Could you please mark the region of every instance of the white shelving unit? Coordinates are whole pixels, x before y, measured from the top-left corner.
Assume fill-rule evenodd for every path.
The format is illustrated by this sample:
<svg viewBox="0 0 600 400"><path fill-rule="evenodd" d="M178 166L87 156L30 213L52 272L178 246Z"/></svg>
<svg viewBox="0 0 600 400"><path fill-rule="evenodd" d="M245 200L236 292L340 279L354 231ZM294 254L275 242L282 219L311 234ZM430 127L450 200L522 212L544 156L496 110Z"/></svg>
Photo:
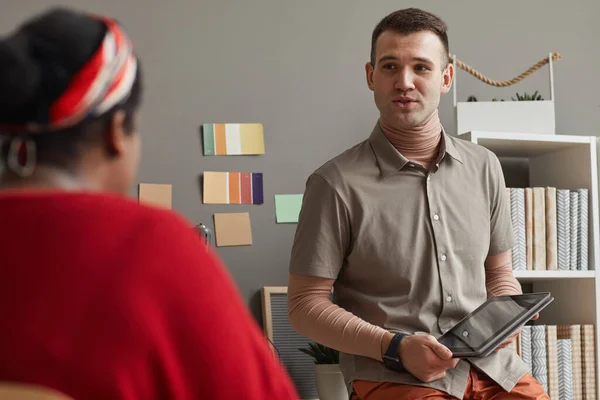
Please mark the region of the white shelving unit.
<svg viewBox="0 0 600 400"><path fill-rule="evenodd" d="M521 283L532 283L538 281L550 281L566 279L574 280L581 279L594 279L596 276L596 271L514 271L514 275Z"/></svg>
<svg viewBox="0 0 600 400"><path fill-rule="evenodd" d="M600 142L595 136L579 136L477 131L470 131L457 137L476 143L493 151L499 158L508 157L520 157L529 159L529 187L540 186L548 186L564 189L588 188L589 192L589 258L588 271L515 271L515 275L524 287L532 291L550 291L556 300L542 312L538 324L594 324L596 328L596 348L600 350L600 280L596 273L600 270L600 261L599 184L600 168L597 155L600 151ZM600 357L596 357L597 382L600 383Z"/></svg>

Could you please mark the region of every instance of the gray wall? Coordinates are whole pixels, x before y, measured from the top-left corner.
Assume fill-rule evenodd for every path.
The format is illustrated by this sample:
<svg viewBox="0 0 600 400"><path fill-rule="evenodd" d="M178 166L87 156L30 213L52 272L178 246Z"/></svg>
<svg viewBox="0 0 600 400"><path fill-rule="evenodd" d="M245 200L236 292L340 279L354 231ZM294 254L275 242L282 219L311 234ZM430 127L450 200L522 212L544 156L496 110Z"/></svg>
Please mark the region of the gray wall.
<svg viewBox="0 0 600 400"><path fill-rule="evenodd" d="M50 4L62 3L115 16L127 25L144 63L147 93L143 114L143 159L139 181L174 184L173 207L194 222L206 222L212 229L212 213L250 211L254 238L253 247L222 248L218 250L256 315L260 315L259 289L266 285L286 285L290 246L296 225L275 225L273 193L301 193L308 174L323 162L366 137L377 119L377 113L364 79L364 63L368 59L371 30L381 17L397 8L415 5L434 12L445 18L450 27L451 52L494 79L510 79L553 51L561 53L564 59L555 63L556 123L558 133L598 135L600 120L600 79L600 53L598 49L600 4L597 0L580 0L569 5L564 0L496 1L431 1L267 0L211 1L183 0L165 1L89 0L50 2L30 0L3 0L0 15L0 34L8 31L19 21ZM265 127L266 154L261 157L203 157L198 127L206 122L263 122ZM206 206L201 203L199 177L204 170L265 172L265 204L261 206ZM482 98L501 97L508 98L516 92L540 90L544 97L549 97L547 68L522 83L507 89L491 88L459 70L459 100L473 94ZM451 94L443 98L440 110L442 121L449 133L455 133L452 100Z"/></svg>

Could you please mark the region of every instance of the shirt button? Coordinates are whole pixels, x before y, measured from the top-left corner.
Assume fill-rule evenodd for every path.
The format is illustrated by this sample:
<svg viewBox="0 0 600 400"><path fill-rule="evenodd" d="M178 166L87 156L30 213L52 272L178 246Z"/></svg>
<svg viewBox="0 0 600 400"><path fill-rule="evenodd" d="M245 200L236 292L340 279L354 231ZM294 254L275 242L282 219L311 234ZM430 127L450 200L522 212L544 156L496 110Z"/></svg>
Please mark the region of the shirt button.
<svg viewBox="0 0 600 400"><path fill-rule="evenodd" d="M468 337L469 335L468 331L463 331L462 335L464 336L462 337Z"/></svg>
<svg viewBox="0 0 600 400"><path fill-rule="evenodd" d="M436 221L440 219L439 215L437 214L436 213L433 217L435 221L436 219Z"/></svg>
<svg viewBox="0 0 600 400"><path fill-rule="evenodd" d="M428 181L432 180L431 179L431 175L428 175L427 178Z"/></svg>
<svg viewBox="0 0 600 400"><path fill-rule="evenodd" d="M445 254L442 254L441 256L441 260L444 261L446 261L447 257Z"/></svg>
<svg viewBox="0 0 600 400"><path fill-rule="evenodd" d="M446 300L448 301L446 302L450 302L448 303L452 302L452 296L448 295L450 296L447 296Z"/></svg>

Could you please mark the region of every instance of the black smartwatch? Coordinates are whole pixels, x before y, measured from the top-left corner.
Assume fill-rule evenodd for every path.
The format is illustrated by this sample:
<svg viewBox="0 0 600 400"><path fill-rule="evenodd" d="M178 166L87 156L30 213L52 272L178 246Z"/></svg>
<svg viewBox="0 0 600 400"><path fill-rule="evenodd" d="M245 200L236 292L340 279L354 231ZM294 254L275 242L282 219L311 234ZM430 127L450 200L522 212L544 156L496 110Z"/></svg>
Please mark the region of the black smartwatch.
<svg viewBox="0 0 600 400"><path fill-rule="evenodd" d="M392 339L388 348L383 355L383 360L385 367L398 372L407 372L403 366L399 354L399 348L401 341L409 334L396 333Z"/></svg>

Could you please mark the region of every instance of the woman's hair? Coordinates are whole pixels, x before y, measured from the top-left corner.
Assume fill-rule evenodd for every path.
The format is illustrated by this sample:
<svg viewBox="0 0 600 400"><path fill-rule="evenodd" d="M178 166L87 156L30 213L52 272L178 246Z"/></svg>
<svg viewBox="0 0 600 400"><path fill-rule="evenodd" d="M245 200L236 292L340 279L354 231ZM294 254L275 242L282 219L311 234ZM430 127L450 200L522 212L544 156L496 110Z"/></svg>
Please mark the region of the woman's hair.
<svg viewBox="0 0 600 400"><path fill-rule="evenodd" d="M24 23L11 35L0 40L0 139L4 139L1 154L3 160L7 160L11 140L18 136L26 137L34 142L37 154L36 159L37 164L49 164L70 169L86 146L98 143L107 129L116 111L123 110L126 116L124 126L127 133L134 130L134 114L141 102L142 92L142 82L139 61L135 58L135 76L129 90L119 101L104 112L89 112L80 119L56 127L52 110L53 105L69 90L73 92L73 81L103 46L109 29L108 20L116 26L116 22L61 8L55 8ZM29 126L46 127L46 131L29 132ZM99 82L107 87L115 81ZM12 128L4 131L3 126Z"/></svg>

